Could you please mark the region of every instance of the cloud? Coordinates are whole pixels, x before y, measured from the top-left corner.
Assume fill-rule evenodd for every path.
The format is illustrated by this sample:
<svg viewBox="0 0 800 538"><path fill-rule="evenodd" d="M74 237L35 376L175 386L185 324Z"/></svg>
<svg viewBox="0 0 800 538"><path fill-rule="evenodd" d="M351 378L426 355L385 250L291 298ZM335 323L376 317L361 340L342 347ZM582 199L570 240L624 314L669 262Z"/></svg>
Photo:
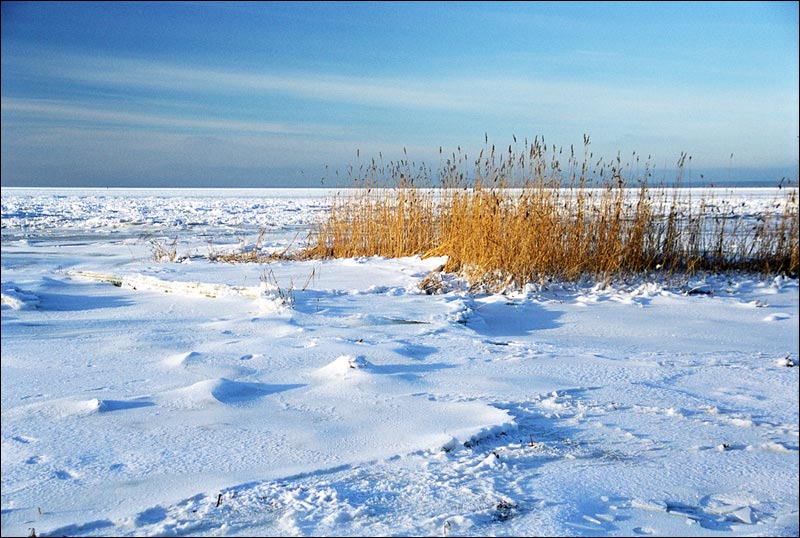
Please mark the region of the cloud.
<svg viewBox="0 0 800 538"><path fill-rule="evenodd" d="M126 90L167 90L183 94L236 95L253 96L277 94L318 102L351 104L383 108L407 108L454 113L481 114L501 114L547 121L602 122L638 117L648 122L674 123L676 114L692 115L684 121L724 115L769 117L781 114L798 114L797 90L758 90L733 88L716 90L712 93L697 83L686 82L681 85L634 84L624 80L605 82L572 80L531 74L525 77L443 75L434 77L415 77L345 76L326 73L248 71L205 68L125 58L72 55L58 52L30 63L40 75L89 85ZM292 129L286 126L274 125L255 128Z"/></svg>
<svg viewBox="0 0 800 538"><path fill-rule="evenodd" d="M46 59L32 61L37 72L51 78L106 87L163 90L193 93L222 94L233 92L243 94L262 93L279 93L314 100L382 106L405 106L434 108L448 110L463 110L476 103L462 99L467 94L461 92L461 99L454 99L452 84L438 88L429 81L416 81L403 78L381 78L344 76L321 73L278 73L252 72L191 67L125 58L87 57L56 53Z"/></svg>
<svg viewBox="0 0 800 538"><path fill-rule="evenodd" d="M2 111L43 117L53 119L92 122L107 124L120 124L172 129L188 129L279 134L309 134L324 131L330 132L335 129L326 126L254 121L240 121L220 119L191 119L172 116L115 111L88 106L78 106L58 101L30 99L3 98L0 105Z"/></svg>
<svg viewBox="0 0 800 538"><path fill-rule="evenodd" d="M469 135L481 139L484 131L499 137L544 135L561 143L579 142L583 133L591 135L597 152L612 156L617 150L664 154L671 160L679 150L706 152L713 163L724 163L731 151L754 162L793 161L797 158L798 91L796 86L787 88L709 87L702 80L652 84L613 78L583 81L534 73L495 76L457 73L426 76L335 75L330 73L223 68L107 56L93 56L51 51L47 53L10 55L3 63L4 84L8 81L44 82L70 88L70 95L83 95L82 101L20 98L20 90L4 91L2 102L4 128L29 129L28 123L15 121L15 115L51 121L52 126L68 126L80 122L81 127L135 126L152 131L220 136L247 148L247 136L274 144L277 136L304 138L293 145L317 156L325 145L326 160L333 158L333 147L351 156L356 147L398 147L435 140L432 146L451 143L470 144ZM108 104L126 95L139 107L139 111ZM214 102L218 108L212 113L203 108L187 108L188 104ZM633 148L612 147L623 140L640 140ZM270 117L289 118L285 121L270 121ZM147 104L154 99L163 100L160 105ZM305 118L320 117L313 125ZM91 97L105 92L102 101Z"/></svg>

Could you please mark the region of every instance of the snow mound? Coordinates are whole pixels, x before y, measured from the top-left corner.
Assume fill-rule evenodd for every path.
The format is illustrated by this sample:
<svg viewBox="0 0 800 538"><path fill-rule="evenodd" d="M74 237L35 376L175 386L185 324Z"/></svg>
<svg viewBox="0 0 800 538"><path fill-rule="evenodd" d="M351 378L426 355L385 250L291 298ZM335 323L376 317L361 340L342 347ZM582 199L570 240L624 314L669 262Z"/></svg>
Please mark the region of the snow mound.
<svg viewBox="0 0 800 538"><path fill-rule="evenodd" d="M225 404L229 405L244 404L273 392L273 388L266 384L234 381L225 378L215 378L198 382L189 386L169 391L163 394L161 399L163 404L173 407L188 408L197 408L204 407L209 404Z"/></svg>
<svg viewBox="0 0 800 538"><path fill-rule="evenodd" d="M775 313L767 316L763 318L763 321L768 322L781 321L787 319L791 317L789 314L783 313Z"/></svg>
<svg viewBox="0 0 800 538"><path fill-rule="evenodd" d="M189 352L186 352L174 355L167 358L162 361L163 365L173 368L182 367L188 366L191 362L195 361L200 358L200 353L193 351Z"/></svg>
<svg viewBox="0 0 800 538"><path fill-rule="evenodd" d="M789 448L783 444L776 442L768 442L760 445L760 449L765 451L781 453L791 453L797 450Z"/></svg>
<svg viewBox="0 0 800 538"><path fill-rule="evenodd" d="M8 411L11 415L26 416L30 419L37 417L52 419L59 419L71 417L86 417L93 415L151 406L156 405L146 397L127 400L116 400L92 398L84 400L68 399L60 399L33 403L15 408ZM23 442L26 437L22 436Z"/></svg>
<svg viewBox="0 0 800 538"><path fill-rule="evenodd" d="M86 415L100 412L102 407L102 400L95 398L87 400L60 402L56 405L56 413L63 416L76 415Z"/></svg>
<svg viewBox="0 0 800 538"><path fill-rule="evenodd" d="M293 303L293 297L287 293L287 295L281 297L280 293L266 290L256 299L256 304L259 306L261 313L287 313L291 310Z"/></svg>
<svg viewBox="0 0 800 538"><path fill-rule="evenodd" d="M130 274L102 273L84 270L66 271L67 275L72 277L111 283L118 287L140 291L155 291L191 297L199 296L209 298L240 296L255 299L259 298L261 294L261 286L241 286L209 282L168 280L157 276L138 273Z"/></svg>
<svg viewBox="0 0 800 538"><path fill-rule="evenodd" d="M334 379L344 377L354 372L367 372L375 367L367 359L362 356L341 355L329 364L317 370L315 373L316 377Z"/></svg>
<svg viewBox="0 0 800 538"><path fill-rule="evenodd" d="M18 310L37 307L39 303L39 299L37 295L29 291L23 290L11 284L3 283L0 295L0 303L3 305L15 310Z"/></svg>
<svg viewBox="0 0 800 538"><path fill-rule="evenodd" d="M57 417L80 416L86 416L100 413L101 414L112 412L152 406L154 404L146 398L139 398L131 400L113 400L93 398L86 400L64 400L55 402L51 402L49 411L45 411L46 414ZM41 403L35 406L41 408Z"/></svg>

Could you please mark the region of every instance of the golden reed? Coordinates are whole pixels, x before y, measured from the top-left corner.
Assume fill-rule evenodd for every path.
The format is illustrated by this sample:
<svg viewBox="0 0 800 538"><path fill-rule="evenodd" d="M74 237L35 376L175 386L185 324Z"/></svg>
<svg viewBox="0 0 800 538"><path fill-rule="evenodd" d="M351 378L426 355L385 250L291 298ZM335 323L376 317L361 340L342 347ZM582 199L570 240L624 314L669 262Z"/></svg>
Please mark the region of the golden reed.
<svg viewBox="0 0 800 538"><path fill-rule="evenodd" d="M313 230L302 258L328 258L364 256L448 256L444 271L463 273L471 283L497 289L552 278L573 280L586 276L607 280L655 271L665 275L703 271L717 272L736 270L798 276L798 186L781 188L769 214L745 216L707 190L702 200L692 200L693 190L680 188L687 155L680 155L676 183L669 187L648 187L649 165L645 163L643 174L635 178L630 163L623 165L619 156L611 164L598 160L592 168L588 137L584 137L584 153L581 161L570 147L565 169L559 160L565 152L536 139L518 152L511 145L505 153L487 146L473 162L460 150L444 161L436 174L405 159L385 165L374 162L350 171L354 188L342 189L333 201L330 215Z"/></svg>

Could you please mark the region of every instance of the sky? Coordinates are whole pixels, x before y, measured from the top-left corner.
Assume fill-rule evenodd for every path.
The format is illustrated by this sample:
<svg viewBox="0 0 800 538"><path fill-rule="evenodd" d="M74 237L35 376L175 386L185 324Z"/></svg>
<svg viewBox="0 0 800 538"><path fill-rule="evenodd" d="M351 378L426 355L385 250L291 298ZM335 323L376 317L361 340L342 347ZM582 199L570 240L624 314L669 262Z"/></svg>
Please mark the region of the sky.
<svg viewBox="0 0 800 538"><path fill-rule="evenodd" d="M636 156L663 171L672 170L683 151L692 157L689 178L723 181L798 179L798 2L693 3L489 2L418 3L54 2L2 2L2 105L0 149L2 186L221 187L332 186L347 176L346 169L374 159L389 162L404 158L438 169L444 156L461 149L471 159L487 144L504 148L538 137L557 147L581 146L588 134L593 158L635 160Z"/></svg>

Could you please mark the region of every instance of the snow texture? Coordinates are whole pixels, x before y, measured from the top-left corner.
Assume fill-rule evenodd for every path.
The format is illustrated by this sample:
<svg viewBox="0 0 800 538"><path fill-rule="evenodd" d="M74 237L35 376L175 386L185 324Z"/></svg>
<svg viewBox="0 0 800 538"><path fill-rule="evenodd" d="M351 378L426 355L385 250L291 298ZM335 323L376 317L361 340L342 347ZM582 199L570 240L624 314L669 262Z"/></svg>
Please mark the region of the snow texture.
<svg viewBox="0 0 800 538"><path fill-rule="evenodd" d="M260 230L265 227L264 251L280 251L302 244L309 226L325 213L330 191L75 191L4 189L2 195L2 535L74 536L315 535L798 536L798 280L740 275L710 275L666 281L644 278L607 287L588 282L536 284L503 295L468 294L453 275L443 275L444 293L428 295L418 284L445 260L363 258L342 260L232 264L210 261L208 255L252 248ZM741 211L756 213L770 200L768 189L738 189L724 195L742 202ZM153 260L153 243L177 238L176 262Z"/></svg>

